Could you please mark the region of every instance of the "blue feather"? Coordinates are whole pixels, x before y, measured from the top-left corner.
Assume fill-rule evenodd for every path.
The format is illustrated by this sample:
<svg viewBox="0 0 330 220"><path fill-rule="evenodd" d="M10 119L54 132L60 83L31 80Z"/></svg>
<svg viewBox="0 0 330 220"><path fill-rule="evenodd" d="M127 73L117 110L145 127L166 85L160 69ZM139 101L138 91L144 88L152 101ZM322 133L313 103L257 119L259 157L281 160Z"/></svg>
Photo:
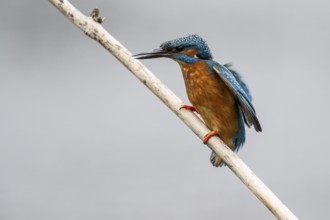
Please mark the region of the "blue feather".
<svg viewBox="0 0 330 220"><path fill-rule="evenodd" d="M238 101L240 108L243 113L244 118L246 123L249 127L253 125L256 131L262 131L261 125L260 124L256 115L256 113L251 102L251 96L248 89L247 88L246 84L242 82L241 78L237 72L235 72L235 75L227 68L214 61L212 61L213 70L219 75L221 79L225 81L226 84L235 96Z"/></svg>
<svg viewBox="0 0 330 220"><path fill-rule="evenodd" d="M248 97L250 102L252 101L252 97L249 90L247 86L242 79L239 73L230 67L232 67L232 64L231 63L227 63L223 65L225 67L232 73L245 92Z"/></svg>
<svg viewBox="0 0 330 220"><path fill-rule="evenodd" d="M194 35L190 35L186 37L182 37L174 40L168 41L165 42L160 45L161 48L165 50L171 50L175 49L176 51L180 51L184 49L190 48L194 48L198 51L197 56L202 59L212 59L212 55L210 50L205 40L199 36L195 34Z"/></svg>

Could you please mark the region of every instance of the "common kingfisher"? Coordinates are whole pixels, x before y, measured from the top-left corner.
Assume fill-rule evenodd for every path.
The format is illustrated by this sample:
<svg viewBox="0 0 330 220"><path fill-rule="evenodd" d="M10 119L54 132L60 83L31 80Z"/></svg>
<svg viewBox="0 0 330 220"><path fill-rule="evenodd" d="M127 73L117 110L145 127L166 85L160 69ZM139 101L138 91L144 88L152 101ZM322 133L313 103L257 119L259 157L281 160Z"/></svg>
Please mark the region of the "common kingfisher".
<svg viewBox="0 0 330 220"><path fill-rule="evenodd" d="M193 106L182 105L181 108L197 111L211 131L205 135L203 142L205 145L212 136L218 135L223 140L226 145L234 151L238 151L245 141L245 128L244 123L249 127L253 126L257 132L261 132L262 128L256 115L256 111L251 103L252 99L248 88L238 73L232 69L230 64L221 65L214 60L206 41L197 35L189 35L189 36L176 39L162 43L159 48L150 52L138 54L134 56L139 59L147 59L165 57L173 59L180 65L184 80L188 97ZM213 152L212 152L210 159L211 163L216 167L224 165L222 159Z"/></svg>

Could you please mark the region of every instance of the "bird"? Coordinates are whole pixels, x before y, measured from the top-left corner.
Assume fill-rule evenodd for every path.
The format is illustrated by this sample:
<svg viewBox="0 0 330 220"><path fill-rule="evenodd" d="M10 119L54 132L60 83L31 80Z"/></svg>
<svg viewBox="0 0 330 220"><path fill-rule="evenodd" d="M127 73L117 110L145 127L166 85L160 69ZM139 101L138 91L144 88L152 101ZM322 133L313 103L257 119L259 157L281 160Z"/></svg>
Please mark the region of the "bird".
<svg viewBox="0 0 330 220"><path fill-rule="evenodd" d="M253 126L258 133L262 131L261 126L252 103L252 98L249 90L247 86L243 81L239 73L232 68L231 64L221 64L213 60L213 56L207 43L203 38L196 34L185 36L162 43L159 48L152 51L137 54L133 56L138 59L169 58L177 62L180 66L184 81L188 98L192 105L182 105L179 109L185 109L197 112L211 131L204 136L203 143L206 144L210 138L217 135L232 150L236 152L241 148L245 141L245 124L249 127ZM211 164L216 167L222 166L225 162L213 151L210 157Z"/></svg>

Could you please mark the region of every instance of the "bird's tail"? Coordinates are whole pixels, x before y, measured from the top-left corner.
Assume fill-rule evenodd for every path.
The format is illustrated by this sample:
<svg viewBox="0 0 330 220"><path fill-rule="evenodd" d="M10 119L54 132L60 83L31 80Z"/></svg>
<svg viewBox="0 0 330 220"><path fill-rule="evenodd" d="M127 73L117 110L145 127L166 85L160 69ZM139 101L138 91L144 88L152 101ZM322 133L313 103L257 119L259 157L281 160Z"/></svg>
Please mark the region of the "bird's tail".
<svg viewBox="0 0 330 220"><path fill-rule="evenodd" d="M211 162L213 166L218 167L220 166L221 167L225 164L221 159L219 156L217 156L215 152L212 152L211 156L210 157L210 162Z"/></svg>

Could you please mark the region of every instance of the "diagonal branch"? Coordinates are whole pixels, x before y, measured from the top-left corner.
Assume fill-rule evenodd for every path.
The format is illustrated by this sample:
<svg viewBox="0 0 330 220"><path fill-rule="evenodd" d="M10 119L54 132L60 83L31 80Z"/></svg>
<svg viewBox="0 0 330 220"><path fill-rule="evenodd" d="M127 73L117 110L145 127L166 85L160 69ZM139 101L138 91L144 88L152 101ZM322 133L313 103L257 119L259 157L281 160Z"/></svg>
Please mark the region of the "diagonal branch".
<svg viewBox="0 0 330 220"><path fill-rule="evenodd" d="M201 139L210 131L201 120L193 113L184 109L180 110L180 106L184 103L139 61L133 58L131 53L119 42L106 31L100 24L104 20L98 14L98 10L92 14L92 17L87 17L84 15L66 0L48 0L87 35L98 42L111 53L127 68L143 83L161 100ZM235 174L259 199L278 219L285 220L296 220L298 219L278 198L245 164L237 155L222 142L220 138L214 137L209 140L207 144L215 153L221 157L226 164Z"/></svg>

